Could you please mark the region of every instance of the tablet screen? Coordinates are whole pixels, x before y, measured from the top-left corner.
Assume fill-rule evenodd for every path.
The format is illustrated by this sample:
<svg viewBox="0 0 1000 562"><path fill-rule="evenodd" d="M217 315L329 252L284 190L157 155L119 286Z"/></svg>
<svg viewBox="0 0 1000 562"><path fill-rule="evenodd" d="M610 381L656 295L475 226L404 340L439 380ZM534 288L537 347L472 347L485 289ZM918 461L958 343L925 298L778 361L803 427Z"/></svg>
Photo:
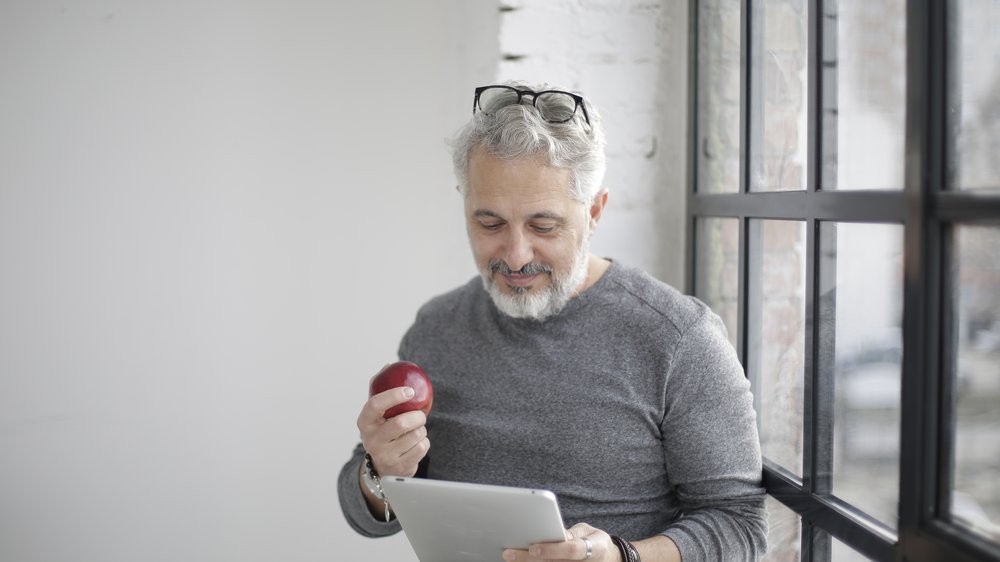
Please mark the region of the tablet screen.
<svg viewBox="0 0 1000 562"><path fill-rule="evenodd" d="M505 548L526 549L529 544L544 542L559 542L565 540L565 531L556 496L551 491L414 478L388 477L382 480L383 489L410 543L421 562L442 562L480 560L499 561Z"/></svg>

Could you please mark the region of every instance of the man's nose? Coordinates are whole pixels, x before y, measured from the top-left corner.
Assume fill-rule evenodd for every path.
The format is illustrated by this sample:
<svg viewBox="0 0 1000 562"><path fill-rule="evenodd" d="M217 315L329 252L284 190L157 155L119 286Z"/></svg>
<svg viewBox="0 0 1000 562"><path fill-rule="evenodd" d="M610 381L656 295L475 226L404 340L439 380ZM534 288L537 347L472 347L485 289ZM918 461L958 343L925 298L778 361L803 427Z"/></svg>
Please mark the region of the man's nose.
<svg viewBox="0 0 1000 562"><path fill-rule="evenodd" d="M530 240L525 234L515 229L510 229L510 233L508 238L505 255L505 261L512 271L518 271L531 262L533 258L533 252Z"/></svg>

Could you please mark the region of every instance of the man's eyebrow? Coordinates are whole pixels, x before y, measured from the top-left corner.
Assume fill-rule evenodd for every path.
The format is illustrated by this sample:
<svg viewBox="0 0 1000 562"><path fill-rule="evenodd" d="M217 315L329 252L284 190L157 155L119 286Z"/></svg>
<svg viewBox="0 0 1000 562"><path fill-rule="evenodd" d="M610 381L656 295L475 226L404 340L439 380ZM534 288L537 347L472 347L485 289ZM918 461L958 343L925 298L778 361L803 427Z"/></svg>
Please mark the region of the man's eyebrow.
<svg viewBox="0 0 1000 562"><path fill-rule="evenodd" d="M554 212L548 211L540 211L531 215L528 219L534 219L553 220L561 223L566 221L563 216ZM486 217L504 220L501 216L493 211L486 209L476 209L473 214L473 218L481 218Z"/></svg>
<svg viewBox="0 0 1000 562"><path fill-rule="evenodd" d="M484 209L478 209L472 214L476 218L487 217L501 219L499 215L492 211Z"/></svg>
<svg viewBox="0 0 1000 562"><path fill-rule="evenodd" d="M540 219L553 220L559 222L564 222L564 217L556 213L547 211L542 211L531 215L531 219Z"/></svg>

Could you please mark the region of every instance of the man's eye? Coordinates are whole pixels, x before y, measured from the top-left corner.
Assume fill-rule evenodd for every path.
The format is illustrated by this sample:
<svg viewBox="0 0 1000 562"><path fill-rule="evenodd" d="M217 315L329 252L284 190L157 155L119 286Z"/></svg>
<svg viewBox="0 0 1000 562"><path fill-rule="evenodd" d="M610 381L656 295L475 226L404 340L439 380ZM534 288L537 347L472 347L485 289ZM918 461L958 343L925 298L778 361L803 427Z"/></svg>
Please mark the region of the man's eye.
<svg viewBox="0 0 1000 562"><path fill-rule="evenodd" d="M493 231L497 230L502 227L503 223L480 223L481 226L485 229L491 231Z"/></svg>
<svg viewBox="0 0 1000 562"><path fill-rule="evenodd" d="M545 234L553 232L555 230L555 226L542 226L536 225L532 227L534 231L541 234Z"/></svg>

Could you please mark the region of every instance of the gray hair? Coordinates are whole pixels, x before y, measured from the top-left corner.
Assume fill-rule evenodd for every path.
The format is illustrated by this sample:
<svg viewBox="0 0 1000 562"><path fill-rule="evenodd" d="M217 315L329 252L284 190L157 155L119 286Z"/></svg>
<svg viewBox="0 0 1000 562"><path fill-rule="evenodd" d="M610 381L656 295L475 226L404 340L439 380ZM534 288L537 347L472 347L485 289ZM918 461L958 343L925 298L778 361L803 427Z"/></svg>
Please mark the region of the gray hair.
<svg viewBox="0 0 1000 562"><path fill-rule="evenodd" d="M472 118L459 131L451 143L453 162L459 189L464 196L468 190L468 167L470 154L475 147L482 147L495 157L507 160L544 156L549 166L568 169L571 173L571 197L585 204L591 204L600 192L606 168L606 139L600 116L596 108L585 100L590 126L586 124L582 109L578 109L572 119L564 123L553 123L543 120L536 109L530 103L512 104L486 114L482 111L476 111ZM515 81L502 83L515 88L536 91L555 89L565 89L545 84L534 86Z"/></svg>

